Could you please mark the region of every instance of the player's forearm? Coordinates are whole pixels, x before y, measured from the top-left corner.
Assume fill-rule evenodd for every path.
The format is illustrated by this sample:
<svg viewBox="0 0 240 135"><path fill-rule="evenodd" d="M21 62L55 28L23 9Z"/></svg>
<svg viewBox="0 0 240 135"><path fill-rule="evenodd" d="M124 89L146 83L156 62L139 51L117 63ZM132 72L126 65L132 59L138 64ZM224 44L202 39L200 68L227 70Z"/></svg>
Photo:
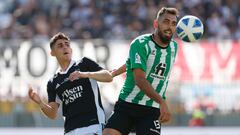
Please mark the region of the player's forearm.
<svg viewBox="0 0 240 135"><path fill-rule="evenodd" d="M144 78L136 78L135 80L136 84L148 97L152 99L156 102L160 104L162 104L164 101L162 97L157 93L148 81Z"/></svg>
<svg viewBox="0 0 240 135"><path fill-rule="evenodd" d="M40 102L39 105L41 110L47 117L51 119L55 119L57 116L57 108L55 108L50 105L43 102Z"/></svg>
<svg viewBox="0 0 240 135"><path fill-rule="evenodd" d="M126 65L125 64L123 65L116 70L112 72L112 76L114 77L119 75L125 72L126 72Z"/></svg>
<svg viewBox="0 0 240 135"><path fill-rule="evenodd" d="M106 70L100 70L102 71L93 72L89 72L88 75L89 78L102 82L111 82L113 80L112 76L110 72Z"/></svg>

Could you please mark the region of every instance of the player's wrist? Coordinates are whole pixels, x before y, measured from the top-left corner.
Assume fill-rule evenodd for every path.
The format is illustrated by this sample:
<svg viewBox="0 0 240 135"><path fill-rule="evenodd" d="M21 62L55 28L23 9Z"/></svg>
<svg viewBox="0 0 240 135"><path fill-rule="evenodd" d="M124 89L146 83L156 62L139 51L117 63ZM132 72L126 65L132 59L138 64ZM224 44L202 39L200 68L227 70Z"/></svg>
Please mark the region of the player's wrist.
<svg viewBox="0 0 240 135"><path fill-rule="evenodd" d="M110 72L111 76L114 77L116 76L116 71L118 70L115 69L111 71Z"/></svg>
<svg viewBox="0 0 240 135"><path fill-rule="evenodd" d="M85 76L84 74L85 78L92 78L92 75L94 75L90 72L84 72Z"/></svg>
<svg viewBox="0 0 240 135"><path fill-rule="evenodd" d="M160 104L160 106L166 103L165 102L161 97L158 103Z"/></svg>
<svg viewBox="0 0 240 135"><path fill-rule="evenodd" d="M92 72L84 72L78 71L78 78L91 78L91 77L90 73Z"/></svg>

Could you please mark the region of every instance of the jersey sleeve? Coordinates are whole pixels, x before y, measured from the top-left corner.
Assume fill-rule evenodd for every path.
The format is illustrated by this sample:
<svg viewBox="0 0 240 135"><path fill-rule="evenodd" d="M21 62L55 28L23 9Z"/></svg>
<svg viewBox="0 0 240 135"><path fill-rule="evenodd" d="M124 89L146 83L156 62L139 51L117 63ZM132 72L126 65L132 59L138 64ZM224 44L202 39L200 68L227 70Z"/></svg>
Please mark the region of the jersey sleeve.
<svg viewBox="0 0 240 135"><path fill-rule="evenodd" d="M55 91L53 86L51 82L52 81L48 81L47 88L48 98L48 102L56 102L56 91Z"/></svg>
<svg viewBox="0 0 240 135"><path fill-rule="evenodd" d="M135 40L131 43L129 55L131 66L132 69L137 68L139 68L143 70L144 71L146 71L146 64L147 58L147 54L144 43L140 43L140 39L137 39Z"/></svg>
<svg viewBox="0 0 240 135"><path fill-rule="evenodd" d="M98 64L94 61L86 57L84 57L83 60L83 62L86 67L87 71L89 71L93 72L102 70L103 68Z"/></svg>

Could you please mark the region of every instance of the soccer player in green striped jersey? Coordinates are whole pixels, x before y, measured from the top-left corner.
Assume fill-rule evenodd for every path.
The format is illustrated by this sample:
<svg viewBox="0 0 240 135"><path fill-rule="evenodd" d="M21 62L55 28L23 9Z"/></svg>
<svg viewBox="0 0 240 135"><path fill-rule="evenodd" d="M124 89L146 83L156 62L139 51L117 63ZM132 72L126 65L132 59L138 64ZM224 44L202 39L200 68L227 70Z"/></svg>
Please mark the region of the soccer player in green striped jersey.
<svg viewBox="0 0 240 135"><path fill-rule="evenodd" d="M123 87L119 95L119 99L116 103L114 108L114 112L108 121L107 125L103 132L103 135L127 135L131 131L132 127L136 127L136 135L159 135L161 130L161 124L170 120L171 115L165 100L166 98L166 91L171 70L175 60L177 52L178 47L176 42L172 40L173 35L176 29L178 10L174 8L169 8L163 7L158 11L157 16L153 23L153 26L155 30L153 34L145 34L138 37L134 39L131 43L129 54L126 64L121 67L117 70L112 72L112 75L115 76L123 72L127 71L127 76Z"/></svg>

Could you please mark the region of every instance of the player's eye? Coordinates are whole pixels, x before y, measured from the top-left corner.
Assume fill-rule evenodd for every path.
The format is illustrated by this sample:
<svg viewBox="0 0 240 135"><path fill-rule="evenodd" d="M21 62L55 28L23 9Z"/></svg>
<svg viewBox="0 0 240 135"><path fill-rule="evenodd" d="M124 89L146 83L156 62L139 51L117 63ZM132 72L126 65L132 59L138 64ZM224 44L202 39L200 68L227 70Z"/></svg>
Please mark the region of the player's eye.
<svg viewBox="0 0 240 135"><path fill-rule="evenodd" d="M62 48L64 46L62 44L58 44L57 46L58 48Z"/></svg>
<svg viewBox="0 0 240 135"><path fill-rule="evenodd" d="M174 22L173 21L172 26L176 26L177 24L178 23Z"/></svg>
<svg viewBox="0 0 240 135"><path fill-rule="evenodd" d="M70 43L69 42L65 42L65 44L68 48L70 45Z"/></svg>

